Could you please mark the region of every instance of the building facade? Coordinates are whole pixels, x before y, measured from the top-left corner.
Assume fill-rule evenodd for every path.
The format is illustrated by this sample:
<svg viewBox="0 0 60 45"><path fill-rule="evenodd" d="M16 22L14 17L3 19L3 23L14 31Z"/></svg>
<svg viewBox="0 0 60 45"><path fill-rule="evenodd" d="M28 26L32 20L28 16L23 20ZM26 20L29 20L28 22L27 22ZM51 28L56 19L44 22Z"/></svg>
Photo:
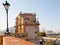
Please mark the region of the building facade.
<svg viewBox="0 0 60 45"><path fill-rule="evenodd" d="M39 29L39 24L40 26L39 21L36 20L36 13L25 13L19 12L21 13L17 16L16 21L15 29L15 33L17 33L21 34L26 33L29 39L36 39L38 37Z"/></svg>

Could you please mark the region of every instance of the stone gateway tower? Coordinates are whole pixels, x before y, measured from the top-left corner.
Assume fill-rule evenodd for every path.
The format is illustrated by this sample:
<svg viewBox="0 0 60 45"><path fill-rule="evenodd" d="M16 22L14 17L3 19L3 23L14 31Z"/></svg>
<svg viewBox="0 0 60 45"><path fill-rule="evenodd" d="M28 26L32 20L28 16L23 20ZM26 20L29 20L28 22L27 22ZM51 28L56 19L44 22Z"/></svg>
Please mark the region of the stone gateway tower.
<svg viewBox="0 0 60 45"><path fill-rule="evenodd" d="M38 37L39 29L39 24L40 26L39 21L36 20L36 13L25 13L19 12L21 13L17 16L16 21L15 29L15 33L21 34L26 33L28 37L28 39L36 39Z"/></svg>

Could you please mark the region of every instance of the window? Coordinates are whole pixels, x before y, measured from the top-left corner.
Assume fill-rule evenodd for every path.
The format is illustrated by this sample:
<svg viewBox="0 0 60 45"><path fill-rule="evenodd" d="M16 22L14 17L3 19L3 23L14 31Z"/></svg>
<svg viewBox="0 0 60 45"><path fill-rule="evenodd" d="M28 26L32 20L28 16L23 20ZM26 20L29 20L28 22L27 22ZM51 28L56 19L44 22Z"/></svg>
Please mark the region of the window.
<svg viewBox="0 0 60 45"><path fill-rule="evenodd" d="M20 27L23 28L23 25Z"/></svg>
<svg viewBox="0 0 60 45"><path fill-rule="evenodd" d="M34 32L37 33L37 31Z"/></svg>

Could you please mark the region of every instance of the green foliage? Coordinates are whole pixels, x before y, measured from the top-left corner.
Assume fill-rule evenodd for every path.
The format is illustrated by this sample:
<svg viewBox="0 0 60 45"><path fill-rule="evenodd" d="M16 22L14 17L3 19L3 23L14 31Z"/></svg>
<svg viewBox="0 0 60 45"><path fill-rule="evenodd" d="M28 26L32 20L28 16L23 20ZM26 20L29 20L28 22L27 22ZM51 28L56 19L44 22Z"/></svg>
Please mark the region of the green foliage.
<svg viewBox="0 0 60 45"><path fill-rule="evenodd" d="M46 36L45 32L39 32L39 37L45 37Z"/></svg>
<svg viewBox="0 0 60 45"><path fill-rule="evenodd" d="M51 40L47 41L42 45L56 45L55 41L49 41Z"/></svg>

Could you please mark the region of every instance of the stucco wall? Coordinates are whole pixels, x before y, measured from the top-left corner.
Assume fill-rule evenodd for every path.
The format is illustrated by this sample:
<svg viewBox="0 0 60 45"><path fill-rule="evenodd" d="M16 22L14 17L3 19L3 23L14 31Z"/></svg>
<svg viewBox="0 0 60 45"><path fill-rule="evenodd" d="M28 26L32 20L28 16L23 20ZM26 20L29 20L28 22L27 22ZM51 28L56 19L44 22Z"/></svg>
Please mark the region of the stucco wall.
<svg viewBox="0 0 60 45"><path fill-rule="evenodd" d="M33 43L32 43L28 41L18 38L10 36L5 36L7 37L3 37L3 45L38 45Z"/></svg>
<svg viewBox="0 0 60 45"><path fill-rule="evenodd" d="M3 35L0 35L0 45L3 45Z"/></svg>

